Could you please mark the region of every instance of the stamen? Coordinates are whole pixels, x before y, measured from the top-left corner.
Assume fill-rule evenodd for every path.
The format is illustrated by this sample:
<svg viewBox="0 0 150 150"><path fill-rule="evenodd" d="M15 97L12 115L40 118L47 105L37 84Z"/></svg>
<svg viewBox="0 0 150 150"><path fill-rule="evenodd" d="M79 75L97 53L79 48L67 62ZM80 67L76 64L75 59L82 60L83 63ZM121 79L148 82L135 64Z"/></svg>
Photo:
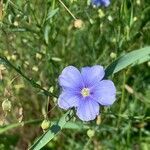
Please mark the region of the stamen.
<svg viewBox="0 0 150 150"><path fill-rule="evenodd" d="M81 91L82 96L85 97L86 97L90 95L90 90L87 88L83 88Z"/></svg>

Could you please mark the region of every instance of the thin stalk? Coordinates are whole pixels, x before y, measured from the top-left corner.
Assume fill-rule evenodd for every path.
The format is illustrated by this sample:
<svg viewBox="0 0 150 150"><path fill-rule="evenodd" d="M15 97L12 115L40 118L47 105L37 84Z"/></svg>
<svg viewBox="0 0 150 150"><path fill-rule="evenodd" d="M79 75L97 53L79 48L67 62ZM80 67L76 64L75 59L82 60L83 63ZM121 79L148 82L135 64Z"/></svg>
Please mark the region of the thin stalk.
<svg viewBox="0 0 150 150"><path fill-rule="evenodd" d="M62 4L62 5L73 18L74 20L78 20L77 19L74 15L68 8L61 0L58 1Z"/></svg>
<svg viewBox="0 0 150 150"><path fill-rule="evenodd" d="M121 99L119 112L119 116L117 124L117 126L118 128L121 120L121 119L120 115L122 111L123 107L123 105L125 94L125 88L126 78L126 74L124 70L123 75L123 81L122 90L122 94Z"/></svg>

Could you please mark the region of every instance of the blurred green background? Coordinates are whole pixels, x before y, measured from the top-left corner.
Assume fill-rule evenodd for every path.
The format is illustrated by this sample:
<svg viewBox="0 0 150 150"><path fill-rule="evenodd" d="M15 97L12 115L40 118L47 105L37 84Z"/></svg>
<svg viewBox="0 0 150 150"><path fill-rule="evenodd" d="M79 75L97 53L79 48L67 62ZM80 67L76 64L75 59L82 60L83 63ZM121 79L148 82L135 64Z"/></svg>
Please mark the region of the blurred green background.
<svg viewBox="0 0 150 150"><path fill-rule="evenodd" d="M64 112L57 107L57 99L53 97L49 97L43 94L40 89L32 87L35 82L45 89L59 96L60 90L58 86L57 79L63 68L69 65L73 65L77 67L99 64L106 67L118 57L133 50L150 45L150 0L124 0L118 1L112 0L109 8L94 8L90 5L90 1L84 0L63 0L64 3L71 13L71 15L59 0L47 0L43 1L39 0L0 0L0 56L5 57L34 83L32 84L26 80L11 67L7 67L0 60L0 103L7 99L11 102L12 107L10 112L5 112L0 106L0 150L19 149L23 150L28 148L43 132L40 126L42 120L46 118L51 121L58 120ZM150 150L150 61L145 63L122 71L111 77L117 88L117 100L112 107L101 108L101 116L96 120L89 123L82 123L79 119L74 117L72 122L81 124L86 127L75 129L66 128L48 144L44 149L49 149L68 150L72 149L77 150L124 150L128 149L139 150ZM3 127L12 125L21 122L21 126L13 127L9 130L2 132ZM32 120L34 121L24 125L24 122Z"/></svg>

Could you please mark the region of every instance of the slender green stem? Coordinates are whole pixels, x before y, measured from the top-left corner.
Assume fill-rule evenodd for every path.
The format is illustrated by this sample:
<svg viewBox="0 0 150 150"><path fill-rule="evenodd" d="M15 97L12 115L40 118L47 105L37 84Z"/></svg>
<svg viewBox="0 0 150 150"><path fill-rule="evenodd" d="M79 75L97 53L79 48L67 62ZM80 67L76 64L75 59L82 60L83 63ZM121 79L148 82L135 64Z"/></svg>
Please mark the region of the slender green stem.
<svg viewBox="0 0 150 150"><path fill-rule="evenodd" d="M74 20L78 20L77 19L74 15L68 8L61 0L58 1L62 4L62 5L73 18Z"/></svg>
<svg viewBox="0 0 150 150"><path fill-rule="evenodd" d="M53 0L52 7L52 9L55 9L55 0Z"/></svg>
<svg viewBox="0 0 150 150"><path fill-rule="evenodd" d="M127 145L130 145L130 141L131 129L131 121L129 121L128 125L127 138Z"/></svg>
<svg viewBox="0 0 150 150"><path fill-rule="evenodd" d="M125 86L126 78L126 74L124 70L123 75L123 80L122 91L121 102L120 103L119 114L120 115L122 111L123 107L123 105L125 94ZM117 126L118 128L121 120L121 117L119 116L118 121L117 124Z"/></svg>
<svg viewBox="0 0 150 150"><path fill-rule="evenodd" d="M18 127L23 125L32 124L39 123L43 120L37 119L39 120L33 120L25 121L20 123L16 123L5 126L4 127L0 129L0 134L1 134L7 131Z"/></svg>
<svg viewBox="0 0 150 150"><path fill-rule="evenodd" d="M92 138L89 138L86 144L84 145L83 150L87 150L88 147L92 140Z"/></svg>

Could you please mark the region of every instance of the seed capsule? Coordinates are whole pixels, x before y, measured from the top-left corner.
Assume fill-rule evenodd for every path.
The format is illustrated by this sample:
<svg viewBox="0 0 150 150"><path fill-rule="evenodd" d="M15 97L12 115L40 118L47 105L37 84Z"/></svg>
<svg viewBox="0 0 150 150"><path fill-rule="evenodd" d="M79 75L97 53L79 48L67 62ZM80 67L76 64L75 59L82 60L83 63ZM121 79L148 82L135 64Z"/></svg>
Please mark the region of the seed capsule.
<svg viewBox="0 0 150 150"><path fill-rule="evenodd" d="M116 53L112 52L111 51L110 56L113 60L114 59L117 57Z"/></svg>
<svg viewBox="0 0 150 150"><path fill-rule="evenodd" d="M102 116L98 115L96 120L96 124L99 125L101 124L101 117Z"/></svg>
<svg viewBox="0 0 150 150"><path fill-rule="evenodd" d="M10 111L12 106L11 103L12 102L7 99L2 102L2 107L3 111Z"/></svg>
<svg viewBox="0 0 150 150"><path fill-rule="evenodd" d="M150 67L150 61L147 63L148 67Z"/></svg>
<svg viewBox="0 0 150 150"><path fill-rule="evenodd" d="M45 121L44 119L41 125L41 127L43 130L47 130L50 126L50 121L45 119Z"/></svg>
<svg viewBox="0 0 150 150"><path fill-rule="evenodd" d="M74 27L79 29L83 27L83 21L79 19L78 19L74 21Z"/></svg>
<svg viewBox="0 0 150 150"><path fill-rule="evenodd" d="M88 137L91 138L94 136L95 132L95 131L91 129L90 128L87 132Z"/></svg>

